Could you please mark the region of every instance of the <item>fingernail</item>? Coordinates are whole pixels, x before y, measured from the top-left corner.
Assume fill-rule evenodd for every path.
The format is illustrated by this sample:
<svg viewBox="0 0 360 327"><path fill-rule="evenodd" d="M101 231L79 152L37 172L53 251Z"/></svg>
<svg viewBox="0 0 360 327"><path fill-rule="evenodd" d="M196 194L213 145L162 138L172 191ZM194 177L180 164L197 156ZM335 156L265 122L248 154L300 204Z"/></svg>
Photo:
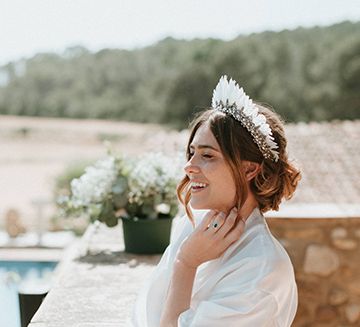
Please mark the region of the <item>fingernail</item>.
<svg viewBox="0 0 360 327"><path fill-rule="evenodd" d="M225 218L225 213L224 212L220 212L219 215L221 218Z"/></svg>
<svg viewBox="0 0 360 327"><path fill-rule="evenodd" d="M233 207L232 211L235 213L239 210L235 207Z"/></svg>

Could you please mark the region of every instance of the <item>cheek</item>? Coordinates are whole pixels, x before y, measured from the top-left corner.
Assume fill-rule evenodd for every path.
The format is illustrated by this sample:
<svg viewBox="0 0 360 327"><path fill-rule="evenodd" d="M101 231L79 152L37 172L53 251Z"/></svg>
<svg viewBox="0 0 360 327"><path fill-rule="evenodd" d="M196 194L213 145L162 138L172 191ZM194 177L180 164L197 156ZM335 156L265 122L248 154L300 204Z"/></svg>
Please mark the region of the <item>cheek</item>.
<svg viewBox="0 0 360 327"><path fill-rule="evenodd" d="M224 175L222 181L223 179L224 190L224 194L226 193L230 200L235 198L236 191L236 188L234 180L231 174L227 174L229 175Z"/></svg>
<svg viewBox="0 0 360 327"><path fill-rule="evenodd" d="M226 167L222 167L222 169L219 169L217 174L216 175L216 187L219 192L230 199L234 199L236 192L236 188L233 176L232 175L230 170Z"/></svg>

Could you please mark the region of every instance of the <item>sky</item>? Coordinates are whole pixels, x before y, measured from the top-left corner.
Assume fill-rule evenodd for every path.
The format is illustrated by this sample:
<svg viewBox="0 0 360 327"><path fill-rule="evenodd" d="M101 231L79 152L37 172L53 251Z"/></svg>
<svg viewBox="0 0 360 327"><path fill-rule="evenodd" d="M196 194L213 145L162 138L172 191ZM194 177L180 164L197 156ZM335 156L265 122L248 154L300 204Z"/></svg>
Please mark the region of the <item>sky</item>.
<svg viewBox="0 0 360 327"><path fill-rule="evenodd" d="M301 26L305 27L330 25L345 20L360 21L360 0L304 0L300 1L290 0L209 0L203 1L195 0L54 0L0 0L0 65L26 57L30 57L39 52L54 52L61 53L68 47L79 45L84 46L94 52L104 48L123 48L130 49L142 47L152 44L168 36L184 39L203 38L211 37L229 40L241 34L247 34L269 30L276 31L295 28Z"/></svg>

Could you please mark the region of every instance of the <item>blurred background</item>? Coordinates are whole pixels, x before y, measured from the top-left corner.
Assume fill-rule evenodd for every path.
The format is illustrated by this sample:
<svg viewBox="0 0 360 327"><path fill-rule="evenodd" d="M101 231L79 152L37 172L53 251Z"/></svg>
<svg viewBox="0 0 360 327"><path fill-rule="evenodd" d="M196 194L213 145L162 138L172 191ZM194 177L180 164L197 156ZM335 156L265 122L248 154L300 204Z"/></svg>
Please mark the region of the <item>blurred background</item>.
<svg viewBox="0 0 360 327"><path fill-rule="evenodd" d="M167 152L177 146L183 147L187 135L178 132L186 128L194 113L210 104L213 89L222 74L227 74L238 81L252 98L272 105L287 123L332 122L336 120L355 120L360 118L360 10L358 1L304 1L297 3L282 1L226 1L221 4L217 1L198 2L188 1L173 3L162 1L74 1L46 2L35 0L30 2L16 1L1 1L0 58L0 181L1 185L0 208L0 227L5 228L6 217L16 214L27 231L39 228L51 229L61 228L52 221L54 198L72 177L81 174L84 166L105 154L103 142L109 139L115 148L124 153L134 153L167 147ZM308 139L311 145L312 134L330 133L328 126L314 125ZM352 144L359 141L359 133L351 135ZM306 191L306 201L319 202ZM304 149L302 139L291 143ZM299 133L298 128L288 131L296 138ZM305 161L310 155L300 151ZM322 139L325 143L329 136L322 134ZM357 130L357 124L346 129ZM39 222L39 210L44 218Z"/></svg>
<svg viewBox="0 0 360 327"><path fill-rule="evenodd" d="M149 151L163 151L169 154L185 148L188 124L195 113L210 105L212 92L222 74L227 74L239 82L251 98L271 105L285 120L289 144L289 154L299 165L303 173L303 179L295 197L281 208L282 217L360 217L360 6L358 0L248 1L204 1L84 0L40 1L0 0L0 251L0 260L13 260L20 252L7 252L11 248L62 248L87 229L88 221L80 219L65 219L59 215L56 200L59 195L68 194L70 180L80 176L87 165L106 155L105 143L110 142L117 153L134 155ZM298 269L304 256L301 251L298 262L290 241L297 238L299 250L308 235L310 244L316 234L290 232L288 249ZM1 283L9 285L25 276L6 261L4 271L0 264ZM60 256L43 252L31 260L57 262ZM358 243L341 242L335 246L345 251L354 250ZM303 299L317 287L300 285ZM1 305L7 305L9 297L16 297L14 293L4 293ZM351 306L349 322L360 319L360 303L355 320ZM54 266L43 266L34 270L40 273ZM16 323L0 322L9 326L19 326L19 317ZM333 234L347 236L347 230ZM17 316L13 305L11 318ZM325 308L325 317L329 317L329 310ZM301 309L300 315L309 315Z"/></svg>

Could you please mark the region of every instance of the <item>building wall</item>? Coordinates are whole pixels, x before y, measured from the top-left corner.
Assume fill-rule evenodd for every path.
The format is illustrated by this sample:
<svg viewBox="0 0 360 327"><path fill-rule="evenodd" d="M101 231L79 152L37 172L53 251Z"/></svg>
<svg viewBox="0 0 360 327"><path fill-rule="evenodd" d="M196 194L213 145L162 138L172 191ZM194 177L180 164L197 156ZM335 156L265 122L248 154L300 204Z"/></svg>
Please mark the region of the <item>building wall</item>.
<svg viewBox="0 0 360 327"><path fill-rule="evenodd" d="M268 225L272 233L283 245L288 252L294 265L299 294L299 302L298 311L292 327L331 327L360 326L360 218L267 218Z"/></svg>

